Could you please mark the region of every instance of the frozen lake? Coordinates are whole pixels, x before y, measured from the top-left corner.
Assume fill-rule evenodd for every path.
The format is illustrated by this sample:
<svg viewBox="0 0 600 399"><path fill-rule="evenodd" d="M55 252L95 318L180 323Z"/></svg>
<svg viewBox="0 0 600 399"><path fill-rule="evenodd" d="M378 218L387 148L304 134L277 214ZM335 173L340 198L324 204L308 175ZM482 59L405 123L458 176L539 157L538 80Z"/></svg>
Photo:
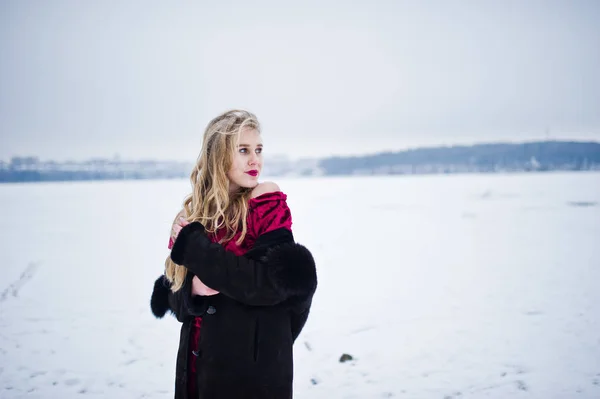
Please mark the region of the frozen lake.
<svg viewBox="0 0 600 399"><path fill-rule="evenodd" d="M540 174L277 179L293 212L295 238L311 249L318 264L319 284L310 319L295 345L295 398L439 398L600 398L600 173L550 173ZM157 321L150 312L149 299L154 279L162 272L171 222L190 186L186 180L95 182L0 185L0 248L2 255L0 290L0 398L171 398L180 325L172 316ZM338 359L347 352L354 360L341 363Z"/></svg>

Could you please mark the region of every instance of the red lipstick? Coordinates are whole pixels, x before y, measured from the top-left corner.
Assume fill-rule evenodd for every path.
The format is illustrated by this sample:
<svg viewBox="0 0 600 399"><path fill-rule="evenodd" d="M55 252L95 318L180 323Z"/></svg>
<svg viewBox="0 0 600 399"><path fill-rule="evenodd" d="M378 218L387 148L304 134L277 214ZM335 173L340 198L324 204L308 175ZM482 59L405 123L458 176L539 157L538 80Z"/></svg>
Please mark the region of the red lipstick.
<svg viewBox="0 0 600 399"><path fill-rule="evenodd" d="M256 170L251 170L244 173L250 174L249 175L254 177L258 175L258 171Z"/></svg>

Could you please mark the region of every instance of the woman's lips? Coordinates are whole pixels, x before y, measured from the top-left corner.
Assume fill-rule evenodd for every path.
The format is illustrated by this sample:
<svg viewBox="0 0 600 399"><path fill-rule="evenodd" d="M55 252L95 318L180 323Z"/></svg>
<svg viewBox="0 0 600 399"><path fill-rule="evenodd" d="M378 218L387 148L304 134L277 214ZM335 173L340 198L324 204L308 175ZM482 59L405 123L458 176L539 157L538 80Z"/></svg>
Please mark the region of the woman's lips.
<svg viewBox="0 0 600 399"><path fill-rule="evenodd" d="M258 175L258 171L256 170L252 170L244 173L250 174L249 175L254 177Z"/></svg>

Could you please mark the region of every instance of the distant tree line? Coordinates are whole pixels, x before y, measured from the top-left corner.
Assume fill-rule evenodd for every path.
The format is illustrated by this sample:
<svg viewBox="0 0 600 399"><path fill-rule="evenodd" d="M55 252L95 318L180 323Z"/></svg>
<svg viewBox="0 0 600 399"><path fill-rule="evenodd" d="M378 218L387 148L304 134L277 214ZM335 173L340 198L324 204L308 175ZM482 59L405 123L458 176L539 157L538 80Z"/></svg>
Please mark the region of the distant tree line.
<svg viewBox="0 0 600 399"><path fill-rule="evenodd" d="M170 178L180 178L186 176L182 173L162 173L128 172L83 171L47 171L25 170L16 171L4 170L0 170L0 183L21 182L38 182L61 181L77 181L100 180L132 180Z"/></svg>
<svg viewBox="0 0 600 399"><path fill-rule="evenodd" d="M437 173L498 173L502 172L568 170L573 171L600 170L600 142L545 141L517 144L484 144L469 146L461 146L424 148L395 152L387 152L364 156L346 157L331 157L319 160L303 161L288 161L281 159L270 166L266 164L272 176L283 176L294 173L305 176L318 175L430 174ZM187 163L175 162L147 161L129 162L116 159L94 159L83 162L73 162L59 163L53 161L41 162L37 157L13 157L10 162L0 161L0 182L31 182L54 181L154 179L187 178L193 165Z"/></svg>
<svg viewBox="0 0 600 399"><path fill-rule="evenodd" d="M176 162L146 161L126 161L99 159L93 159L82 162L69 162L41 161L36 157L14 157L8 163L0 161L0 183L23 182L68 181L101 180L116 180L161 179L188 177L191 166L186 163Z"/></svg>
<svg viewBox="0 0 600 399"><path fill-rule="evenodd" d="M332 157L321 160L319 164L322 174L329 175L361 174L428 173L479 172L526 171L570 170L591 170L600 168L600 142L572 142L546 141L517 144L479 144L481 145L424 148L395 152L380 153L368 156Z"/></svg>

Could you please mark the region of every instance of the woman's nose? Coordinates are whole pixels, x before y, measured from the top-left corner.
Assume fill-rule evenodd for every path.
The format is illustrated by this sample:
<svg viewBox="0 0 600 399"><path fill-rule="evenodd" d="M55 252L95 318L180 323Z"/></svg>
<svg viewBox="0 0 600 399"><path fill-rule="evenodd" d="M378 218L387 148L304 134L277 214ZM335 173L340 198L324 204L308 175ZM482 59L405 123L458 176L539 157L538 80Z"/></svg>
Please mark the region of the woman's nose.
<svg viewBox="0 0 600 399"><path fill-rule="evenodd" d="M257 164L258 160L258 156L254 153L253 152L249 160L249 165L253 165Z"/></svg>

